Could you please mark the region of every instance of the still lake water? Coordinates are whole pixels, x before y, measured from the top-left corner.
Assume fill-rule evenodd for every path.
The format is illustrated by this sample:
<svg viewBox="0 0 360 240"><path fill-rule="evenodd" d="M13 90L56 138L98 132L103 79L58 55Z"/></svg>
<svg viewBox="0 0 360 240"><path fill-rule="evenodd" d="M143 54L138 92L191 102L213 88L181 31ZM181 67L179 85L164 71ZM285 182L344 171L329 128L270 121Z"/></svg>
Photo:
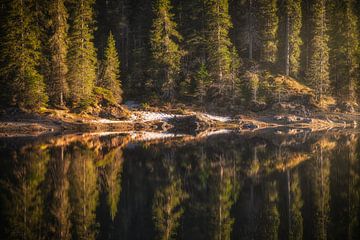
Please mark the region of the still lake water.
<svg viewBox="0 0 360 240"><path fill-rule="evenodd" d="M360 134L348 131L312 133L305 131L274 131L242 135L233 133L216 135L206 138L190 139L189 137L163 140L137 141L125 134L103 136L75 135L63 137L0 139L0 239L174 239L217 239L360 239Z"/></svg>

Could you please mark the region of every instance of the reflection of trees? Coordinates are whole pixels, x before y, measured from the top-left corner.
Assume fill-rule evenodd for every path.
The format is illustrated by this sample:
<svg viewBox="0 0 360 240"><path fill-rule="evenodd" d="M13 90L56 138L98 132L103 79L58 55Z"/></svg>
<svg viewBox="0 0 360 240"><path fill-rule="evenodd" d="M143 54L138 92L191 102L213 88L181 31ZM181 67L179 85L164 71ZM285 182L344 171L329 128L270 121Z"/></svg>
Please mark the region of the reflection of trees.
<svg viewBox="0 0 360 240"><path fill-rule="evenodd" d="M290 186L289 205L290 209L289 210L289 239L292 240L299 240L303 239L303 219L301 211L301 209L303 205L302 194L300 186L300 178L297 170L293 171L295 172L288 172L290 179Z"/></svg>
<svg viewBox="0 0 360 240"><path fill-rule="evenodd" d="M225 157L225 155L219 155L214 158L208 158L206 153L201 151L196 160L194 172L192 174L193 178L189 182L190 186L188 187L193 190L190 192L189 211L188 215L190 227L192 234L187 236L202 239L230 239L232 228L234 223L234 219L230 213L232 207L238 195L239 189L239 184L236 173L236 157ZM196 227L192 222L197 222Z"/></svg>
<svg viewBox="0 0 360 240"><path fill-rule="evenodd" d="M360 138L354 138L354 140L350 146L352 151L350 151L349 177L349 184L348 188L349 194L349 227L348 231L349 235L348 239L360 239L360 223L359 219L360 215Z"/></svg>
<svg viewBox="0 0 360 240"><path fill-rule="evenodd" d="M73 237L77 239L114 238L152 238L156 232L156 239L172 239L178 237L185 239L276 239L280 237L295 239L309 238L324 239L328 237L337 238L359 239L360 193L360 140L355 134L315 137L305 144L274 144L259 137L249 140L225 137L179 146L158 143L145 146L138 144L123 150L123 138L100 137L66 143L58 141L56 147L49 144L23 148L13 153L11 161L4 161L3 166L12 168L2 173L2 197L6 198L7 204L1 207L6 214L1 223L7 222L9 237L16 239L69 239ZM99 217L101 234L97 235L96 210L107 213ZM104 191L102 204L98 206L100 183ZM244 187L239 198L240 185L243 181L250 184ZM49 212L45 211L48 202ZM124 150L127 160L123 157Z"/></svg>
<svg viewBox="0 0 360 240"><path fill-rule="evenodd" d="M230 215L230 211L237 197L238 191L238 183L236 180L235 175L236 173L234 168L235 166L231 160L227 159L223 156L219 156L216 160L211 162L212 168L209 185L211 193L209 197L210 203L210 209L213 221L213 239L230 239L231 232L234 221L234 218Z"/></svg>
<svg viewBox="0 0 360 240"><path fill-rule="evenodd" d="M315 239L327 239L327 230L329 219L329 203L330 197L329 188L330 180L329 182L330 166L330 162L327 153L329 152L320 144L315 145L314 154L315 158L311 163L310 176L312 184L312 193L314 212L314 235Z"/></svg>
<svg viewBox="0 0 360 240"><path fill-rule="evenodd" d="M123 153L121 147L116 148L111 150L104 156L102 161L105 163L104 170L103 168L104 180L105 190L107 194L107 203L109 207L111 219L114 220L118 210L118 204L120 199L121 189L121 176L123 169Z"/></svg>
<svg viewBox="0 0 360 240"><path fill-rule="evenodd" d="M49 171L51 175L52 197L51 195L50 212L52 219L50 229L50 233L54 239L64 240L71 238L70 229L71 224L70 221L70 214L71 208L69 200L69 186L68 173L70 161L68 157L64 156L64 148L66 148L62 146L52 150L52 159L49 165Z"/></svg>
<svg viewBox="0 0 360 240"><path fill-rule="evenodd" d="M155 191L152 208L154 222L158 237L157 239L161 239L165 240L172 239L175 235L177 228L179 225L179 221L183 213L183 209L181 205L183 201L187 196L183 189L181 180L176 172L174 159L173 152L165 156L162 160L162 166L166 172L165 175L164 183L160 184L159 188Z"/></svg>
<svg viewBox="0 0 360 240"><path fill-rule="evenodd" d="M95 157L94 152L82 146L72 148L72 160L70 168L70 194L73 210L72 214L73 224L76 236L79 239L87 239L85 240L95 239L97 230L95 219L95 211L98 203L99 193L98 189L97 172L94 162Z"/></svg>
<svg viewBox="0 0 360 240"><path fill-rule="evenodd" d="M334 239L346 238L347 239L359 239L359 209L360 200L359 195L359 161L357 151L358 151L357 138L353 133L348 135L344 135L338 138L338 143L332 159L331 174L331 190L332 188L331 197L331 229L333 230L332 235Z"/></svg>
<svg viewBox="0 0 360 240"><path fill-rule="evenodd" d="M266 239L273 240L278 239L279 230L280 222L280 215L278 209L278 202L279 198L278 194L277 183L276 181L269 181L264 183L264 193L263 200L264 200L260 217L260 222L258 226L259 227L258 232L260 239Z"/></svg>
<svg viewBox="0 0 360 240"><path fill-rule="evenodd" d="M45 239L42 229L44 225L42 221L44 201L41 191L41 184L43 183L47 169L47 163L49 159L48 151L40 146L35 147L24 148L17 152L14 152L12 161L13 161L14 168L11 181L5 183L8 191L7 207L9 239Z"/></svg>

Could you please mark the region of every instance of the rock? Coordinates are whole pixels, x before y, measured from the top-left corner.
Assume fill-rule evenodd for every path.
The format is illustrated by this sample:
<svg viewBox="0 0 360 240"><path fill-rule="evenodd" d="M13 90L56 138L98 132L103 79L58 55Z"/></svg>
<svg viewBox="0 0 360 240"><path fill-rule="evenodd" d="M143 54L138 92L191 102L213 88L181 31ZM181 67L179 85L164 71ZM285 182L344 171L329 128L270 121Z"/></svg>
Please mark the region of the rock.
<svg viewBox="0 0 360 240"><path fill-rule="evenodd" d="M252 100L249 106L250 110L254 112L258 112L266 110L268 106L267 105L265 102L253 101Z"/></svg>
<svg viewBox="0 0 360 240"><path fill-rule="evenodd" d="M276 123L277 122L285 124L294 124L307 123L311 123L312 121L312 119L310 118L306 118L294 115L276 115L278 116L274 116L273 119Z"/></svg>
<svg viewBox="0 0 360 240"><path fill-rule="evenodd" d="M185 116L180 116L170 119L168 123L172 125L173 126L173 130L178 131L185 132L189 132L198 131L206 129L209 125L210 124L206 122L197 116L195 115L183 115Z"/></svg>
<svg viewBox="0 0 360 240"><path fill-rule="evenodd" d="M305 107L305 105L293 103L276 103L272 105L271 109L277 112L283 112L296 115L305 116L309 116L310 114L310 110Z"/></svg>
<svg viewBox="0 0 360 240"><path fill-rule="evenodd" d="M259 128L258 126L252 123L245 123L241 125L241 129L253 130Z"/></svg>

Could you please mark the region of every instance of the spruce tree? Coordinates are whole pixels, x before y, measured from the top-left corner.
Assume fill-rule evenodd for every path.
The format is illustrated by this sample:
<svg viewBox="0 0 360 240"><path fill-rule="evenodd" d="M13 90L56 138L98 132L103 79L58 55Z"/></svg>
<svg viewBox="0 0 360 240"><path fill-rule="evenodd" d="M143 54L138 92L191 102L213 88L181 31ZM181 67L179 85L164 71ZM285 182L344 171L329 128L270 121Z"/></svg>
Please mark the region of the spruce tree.
<svg viewBox="0 0 360 240"><path fill-rule="evenodd" d="M129 39L131 39L130 43L131 47L129 50L129 65L126 78L123 80L126 80L125 85L127 96L132 96L145 95L149 92L146 86L149 76L149 64L151 55L150 48L150 31L152 24L152 19L148 16L152 16L152 2L147 0L139 0L141 1L131 2L132 6L131 7L132 11L129 18L130 26L130 35Z"/></svg>
<svg viewBox="0 0 360 240"><path fill-rule="evenodd" d="M204 103L204 99L206 96L208 86L209 88L209 83L210 77L205 64L201 64L198 71L197 72L194 77L195 83L196 83L195 88L195 92L194 90L195 95L199 100L200 104L202 104Z"/></svg>
<svg viewBox="0 0 360 240"><path fill-rule="evenodd" d="M228 0L208 0L207 3L207 30L206 28L207 36L207 47L209 67L209 72L213 80L213 85L218 89L220 96L223 92L224 88L230 84L231 62L232 58L231 57L230 49L232 48L232 44L229 37L229 30L232 26L231 20L229 14L229 7Z"/></svg>
<svg viewBox="0 0 360 240"><path fill-rule="evenodd" d="M69 69L68 76L68 80L70 91L70 99L73 106L84 106L89 105L92 99L93 88L96 77L96 67L97 61L95 48L93 42L94 22L93 5L96 0L79 0L73 5L72 22L70 33L70 41L68 55L68 63Z"/></svg>
<svg viewBox="0 0 360 240"><path fill-rule="evenodd" d="M269 63L275 63L277 59L278 44L277 33L278 29L279 21L277 14L278 8L276 0L261 0L256 4L258 4L257 17L259 22L260 54L260 62Z"/></svg>
<svg viewBox="0 0 360 240"><path fill-rule="evenodd" d="M310 22L310 32L309 55L309 62L308 68L306 74L306 80L307 84L315 90L316 98L317 101L320 102L325 94L328 93L330 80L329 79L329 60L328 33L326 5L326 0L314 0L311 7Z"/></svg>
<svg viewBox="0 0 360 240"><path fill-rule="evenodd" d="M64 101L68 94L67 74L68 70L67 62L68 38L68 26L67 22L68 16L67 10L64 4L64 0L52 0L49 7L51 30L51 36L49 41L50 49L50 76L47 86L48 90L48 94L50 98L50 102L55 105L64 106L65 102Z"/></svg>
<svg viewBox="0 0 360 240"><path fill-rule="evenodd" d="M244 34L245 39L244 39L247 45L248 55L249 60L253 60L254 51L256 43L258 40L257 24L257 20L255 16L255 5L254 0L248 0L246 1L246 5L245 7L246 11L245 17L246 15L245 22L246 22Z"/></svg>
<svg viewBox="0 0 360 240"><path fill-rule="evenodd" d="M206 68L205 64L207 56L206 52L206 42L207 42L205 30L206 30L206 15L205 0L182 0L182 7L180 12L182 21L182 26L181 24L180 29L184 37L184 41L183 45L187 52L187 54L184 58L183 65L183 71L186 78L190 83L190 87L189 88L190 92L194 92L200 83L199 73L203 73Z"/></svg>
<svg viewBox="0 0 360 240"><path fill-rule="evenodd" d="M36 1L30 0L12 0L8 2L7 8L8 10L5 17L5 22L3 27L4 33L1 43L1 63L2 68L0 72L2 80L2 94L6 95L5 100L10 104L15 104L20 107L35 109L45 105L47 101L43 76L39 72L39 62L41 58L41 46L39 38L40 32L40 28L37 21L37 12L35 6Z"/></svg>
<svg viewBox="0 0 360 240"><path fill-rule="evenodd" d="M283 26L285 31L284 42L284 57L285 75L291 76L297 78L298 78L300 69L300 57L302 41L300 34L302 25L302 17L301 0L286 0L284 3L284 14L285 16L283 20L284 22Z"/></svg>
<svg viewBox="0 0 360 240"><path fill-rule="evenodd" d="M104 88L110 91L117 102L118 103L120 103L122 99L121 96L122 93L120 79L120 63L118 55L116 48L115 40L113 34L110 32L107 43L107 46L104 53L103 70L102 76L101 77L99 81L99 86Z"/></svg>
<svg viewBox="0 0 360 240"><path fill-rule="evenodd" d="M339 102L345 101L349 101L351 102L355 100L355 90L359 75L358 76L359 66L359 44L358 21L355 10L355 0L335 0L331 2L330 27L330 75L333 88L335 89L334 94Z"/></svg>
<svg viewBox="0 0 360 240"><path fill-rule="evenodd" d="M177 25L173 20L173 15L171 12L171 7L170 0L155 0L154 13L155 17L153 23L151 33L151 48L154 66L154 78L157 79L155 83L155 88L161 91L164 98L174 100L175 94L176 80L180 70L180 63L184 53L179 46L179 42L183 39L176 29Z"/></svg>

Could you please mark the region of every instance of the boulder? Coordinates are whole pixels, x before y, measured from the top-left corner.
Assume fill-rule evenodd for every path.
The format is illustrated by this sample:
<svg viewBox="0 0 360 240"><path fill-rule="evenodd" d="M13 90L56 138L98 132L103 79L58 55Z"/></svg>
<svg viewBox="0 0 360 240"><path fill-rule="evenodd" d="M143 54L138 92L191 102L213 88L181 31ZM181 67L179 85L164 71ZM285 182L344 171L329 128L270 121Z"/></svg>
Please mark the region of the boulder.
<svg viewBox="0 0 360 240"><path fill-rule="evenodd" d="M252 100L249 106L249 109L254 112L260 112L266 110L268 106L267 105L265 102L253 101Z"/></svg>
<svg viewBox="0 0 360 240"><path fill-rule="evenodd" d="M170 119L168 123L172 125L174 131L183 132L189 132L200 131L205 129L210 125L196 115L185 115L183 116L178 116L171 119Z"/></svg>

